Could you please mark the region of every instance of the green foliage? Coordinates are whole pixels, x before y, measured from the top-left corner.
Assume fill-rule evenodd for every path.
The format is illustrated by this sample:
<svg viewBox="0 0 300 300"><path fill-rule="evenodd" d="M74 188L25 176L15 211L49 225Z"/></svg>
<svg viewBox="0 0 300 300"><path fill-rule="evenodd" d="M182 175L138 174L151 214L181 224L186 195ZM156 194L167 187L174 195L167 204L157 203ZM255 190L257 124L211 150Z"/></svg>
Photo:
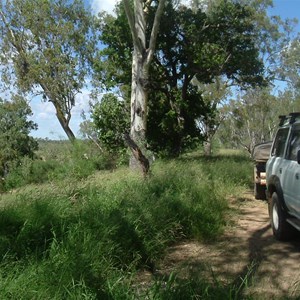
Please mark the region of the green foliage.
<svg viewBox="0 0 300 300"><path fill-rule="evenodd" d="M90 141L78 141L70 147L68 153L64 157L64 161L51 175L51 179L56 180L62 180L65 178L75 178L79 179L84 178L92 174L96 170L107 169L113 167L113 162L110 161L108 155L100 152L98 148L93 145Z"/></svg>
<svg viewBox="0 0 300 300"><path fill-rule="evenodd" d="M37 125L32 121L27 119L32 115L31 110L24 98L15 94L11 101L5 101L0 98L0 146L1 144L0 153L0 177L4 177L9 171L9 164L18 162L23 156L28 156L32 158L34 156L34 152L37 148L37 143L33 138L29 136L30 131L37 129Z"/></svg>
<svg viewBox="0 0 300 300"><path fill-rule="evenodd" d="M1 200L0 237L0 295L1 299L18 298L21 294L26 299L132 299L141 297L139 287L134 284L134 274L141 268L155 269L156 262L164 255L167 246L179 240L189 238L211 241L218 237L226 223L226 214L227 208L226 197L238 190L241 183L246 183L245 174L251 173L250 162L239 156L227 157L220 156L209 160L194 156L187 156L180 162L158 162L153 170L153 177L145 181L135 177L126 170L121 170L108 174L99 174L95 179L80 183L76 178L61 181L59 185L46 187L37 186L15 193L15 199L5 203L6 194ZM172 299L176 292L189 298L201 295L206 299L211 299L215 295L228 295L230 288L208 282L206 278L197 276L188 281L173 277L156 282L154 286L144 292L152 299ZM220 180L221 172L224 172L224 180ZM238 164L239 172L235 172Z"/></svg>
<svg viewBox="0 0 300 300"><path fill-rule="evenodd" d="M240 95L237 100L232 100L225 105L222 109L224 120L220 127L219 138L230 147L243 147L250 153L255 145L259 143L273 140L278 124L278 116L290 113L292 111L297 111L297 99L292 96L290 92L279 93L275 97L272 93L270 88L265 88L263 89L259 89L249 90Z"/></svg>
<svg viewBox="0 0 300 300"><path fill-rule="evenodd" d="M207 112L201 97L194 87L190 87L189 94L184 102L181 96L181 91L173 91L171 106L164 94L154 91L150 93L149 110L147 139L150 145L151 149L162 157L176 157L185 150L190 149L197 145L202 139L201 132L196 126L195 120L199 112L206 114Z"/></svg>
<svg viewBox="0 0 300 300"><path fill-rule="evenodd" d="M2 190L9 190L14 188L23 186L27 184L34 183L42 183L48 181L50 175L54 170L58 168L58 162L54 161L55 160L49 161L44 161L30 158L26 156L21 159L10 164L9 165L10 173L4 178Z"/></svg>
<svg viewBox="0 0 300 300"><path fill-rule="evenodd" d="M104 152L100 152L98 148L90 141L77 141L74 145L67 141L62 142L58 141L45 141L40 142L41 148L37 153L37 157L40 156L40 159L33 159L27 156L8 164L10 171L9 173L2 182L0 189L5 191L28 184L37 183L42 183L50 181L57 182L68 178L79 179L77 180L87 177L97 170L114 169L119 162L119 157L115 157L109 153ZM53 150L50 148L54 146Z"/></svg>
<svg viewBox="0 0 300 300"><path fill-rule="evenodd" d="M234 1L218 1L209 14L198 8L192 9L182 6L178 7L171 2L167 3L161 22L154 61L150 68L150 79L147 85L149 92L147 138L152 150L165 153L170 156L177 156L185 148L192 146L201 139L201 132L194 121L211 113L211 107L204 102L201 91L196 88L192 82L195 77L202 83L213 82L216 77L221 76L226 77L231 84L238 84L247 86L262 84L262 63L259 58L259 53L255 43L256 39L252 10L246 5L242 5ZM96 61L95 68L101 75L100 82L112 86L129 86L131 78L130 70L132 49L130 32L123 7L119 5L116 18L104 16L101 22L101 39L107 47L103 49L101 53L106 59ZM155 12L156 7L149 7L149 21Z"/></svg>
<svg viewBox="0 0 300 300"><path fill-rule="evenodd" d="M281 61L283 66L280 70L282 78L288 81L290 87L292 87L298 95L299 96L300 79L299 74L300 76L299 60L300 48L299 37L297 37L289 43L282 52Z"/></svg>
<svg viewBox="0 0 300 300"><path fill-rule="evenodd" d="M123 134L130 132L130 113L126 108L126 104L122 101L118 100L116 96L112 94L105 94L102 98L100 102L95 104L92 108L92 115L93 123L95 127L100 144L105 146L109 151L113 152L117 152L121 151L125 149Z"/></svg>
<svg viewBox="0 0 300 300"><path fill-rule="evenodd" d="M55 108L57 118L68 136L72 141L75 137L69 126L72 108L75 104L75 97L84 86L86 76L89 70L88 65L91 56L94 51L95 40L93 33L93 16L85 9L83 1L79 0L72 1L48 0L41 1L37 0L8 0L0 3L0 27L3 37L0 41L1 57L3 77L3 81L11 87L16 85L23 91L35 94L42 94L43 100L52 102Z"/></svg>

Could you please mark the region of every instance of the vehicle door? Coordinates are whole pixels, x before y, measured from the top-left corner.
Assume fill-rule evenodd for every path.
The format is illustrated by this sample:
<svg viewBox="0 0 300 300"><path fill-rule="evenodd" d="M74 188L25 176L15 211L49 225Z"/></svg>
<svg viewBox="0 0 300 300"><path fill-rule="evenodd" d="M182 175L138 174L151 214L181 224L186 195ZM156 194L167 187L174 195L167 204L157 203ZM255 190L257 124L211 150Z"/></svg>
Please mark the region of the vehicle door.
<svg viewBox="0 0 300 300"><path fill-rule="evenodd" d="M282 177L282 185L284 196L285 202L291 214L293 214L299 218L300 218L300 166L297 162L297 153L300 148L300 124L295 124L292 128L289 140L289 146L287 150L287 154L285 163L284 167L285 171L284 173L284 177Z"/></svg>

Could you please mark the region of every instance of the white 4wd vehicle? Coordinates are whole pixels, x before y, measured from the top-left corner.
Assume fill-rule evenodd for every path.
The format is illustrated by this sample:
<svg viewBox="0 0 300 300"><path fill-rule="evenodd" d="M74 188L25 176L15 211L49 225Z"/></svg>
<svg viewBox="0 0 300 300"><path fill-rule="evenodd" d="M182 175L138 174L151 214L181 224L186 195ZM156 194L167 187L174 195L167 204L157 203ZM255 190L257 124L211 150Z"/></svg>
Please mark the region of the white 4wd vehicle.
<svg viewBox="0 0 300 300"><path fill-rule="evenodd" d="M276 134L266 166L267 196L269 200L269 213L274 236L279 240L285 240L291 237L295 229L300 230L300 113L292 113L287 116L280 116L280 121L279 128Z"/></svg>

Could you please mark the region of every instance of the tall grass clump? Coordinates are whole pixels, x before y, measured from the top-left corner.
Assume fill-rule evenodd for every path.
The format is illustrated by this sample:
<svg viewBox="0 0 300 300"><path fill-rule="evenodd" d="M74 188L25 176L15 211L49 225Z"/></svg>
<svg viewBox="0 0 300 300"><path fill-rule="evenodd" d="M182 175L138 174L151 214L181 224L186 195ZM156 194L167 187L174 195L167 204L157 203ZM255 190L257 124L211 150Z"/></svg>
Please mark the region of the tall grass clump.
<svg viewBox="0 0 300 300"><path fill-rule="evenodd" d="M240 282L236 283L226 283L219 280L216 276L212 276L211 280L203 276L199 276L199 272L191 272L188 274L188 278L184 278L177 273L172 273L169 275L163 276L155 280L153 284L145 291L139 295L140 298L149 299L170 300L193 299L221 300L226 299L230 300L247 299L249 300L257 298L251 295L244 295L242 291L248 287L248 280L251 280L251 269L249 272L240 278Z"/></svg>
<svg viewBox="0 0 300 300"><path fill-rule="evenodd" d="M219 172L210 170L217 166L220 170L222 163L217 160L207 161L195 158L191 160L164 162L157 162L149 179L145 180L133 175L127 170L120 170L110 174L95 174L93 180L79 183L76 179L61 182L58 188L50 192L44 192L40 189L16 193L15 204L0 205L0 299L7 299L30 299L134 299L140 297L133 285L133 279L138 270L145 268L152 272L156 270L157 263L163 256L168 246L182 239L197 239L205 242L217 239L226 224L226 213L228 208L224 186L234 187L240 181L232 176L234 183L229 184L230 179L219 182ZM148 299L169 299L153 286L148 295L159 295ZM193 293L193 286L189 286L189 294ZM173 280L168 286L173 286Z"/></svg>

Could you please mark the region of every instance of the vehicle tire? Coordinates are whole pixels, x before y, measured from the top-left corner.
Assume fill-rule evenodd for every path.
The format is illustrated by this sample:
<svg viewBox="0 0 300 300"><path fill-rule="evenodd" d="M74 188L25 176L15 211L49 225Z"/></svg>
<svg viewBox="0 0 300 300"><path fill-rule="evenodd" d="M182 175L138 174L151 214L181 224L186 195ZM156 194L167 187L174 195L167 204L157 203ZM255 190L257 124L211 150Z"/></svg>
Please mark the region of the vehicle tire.
<svg viewBox="0 0 300 300"><path fill-rule="evenodd" d="M295 232L295 229L286 221L287 215L287 214L283 209L278 195L275 191L271 197L269 210L270 216L271 225L273 233L276 239L282 241L287 240L292 238Z"/></svg>
<svg viewBox="0 0 300 300"><path fill-rule="evenodd" d="M259 183L255 183L254 188L254 193L255 199L262 200L266 200L266 186L258 184Z"/></svg>

